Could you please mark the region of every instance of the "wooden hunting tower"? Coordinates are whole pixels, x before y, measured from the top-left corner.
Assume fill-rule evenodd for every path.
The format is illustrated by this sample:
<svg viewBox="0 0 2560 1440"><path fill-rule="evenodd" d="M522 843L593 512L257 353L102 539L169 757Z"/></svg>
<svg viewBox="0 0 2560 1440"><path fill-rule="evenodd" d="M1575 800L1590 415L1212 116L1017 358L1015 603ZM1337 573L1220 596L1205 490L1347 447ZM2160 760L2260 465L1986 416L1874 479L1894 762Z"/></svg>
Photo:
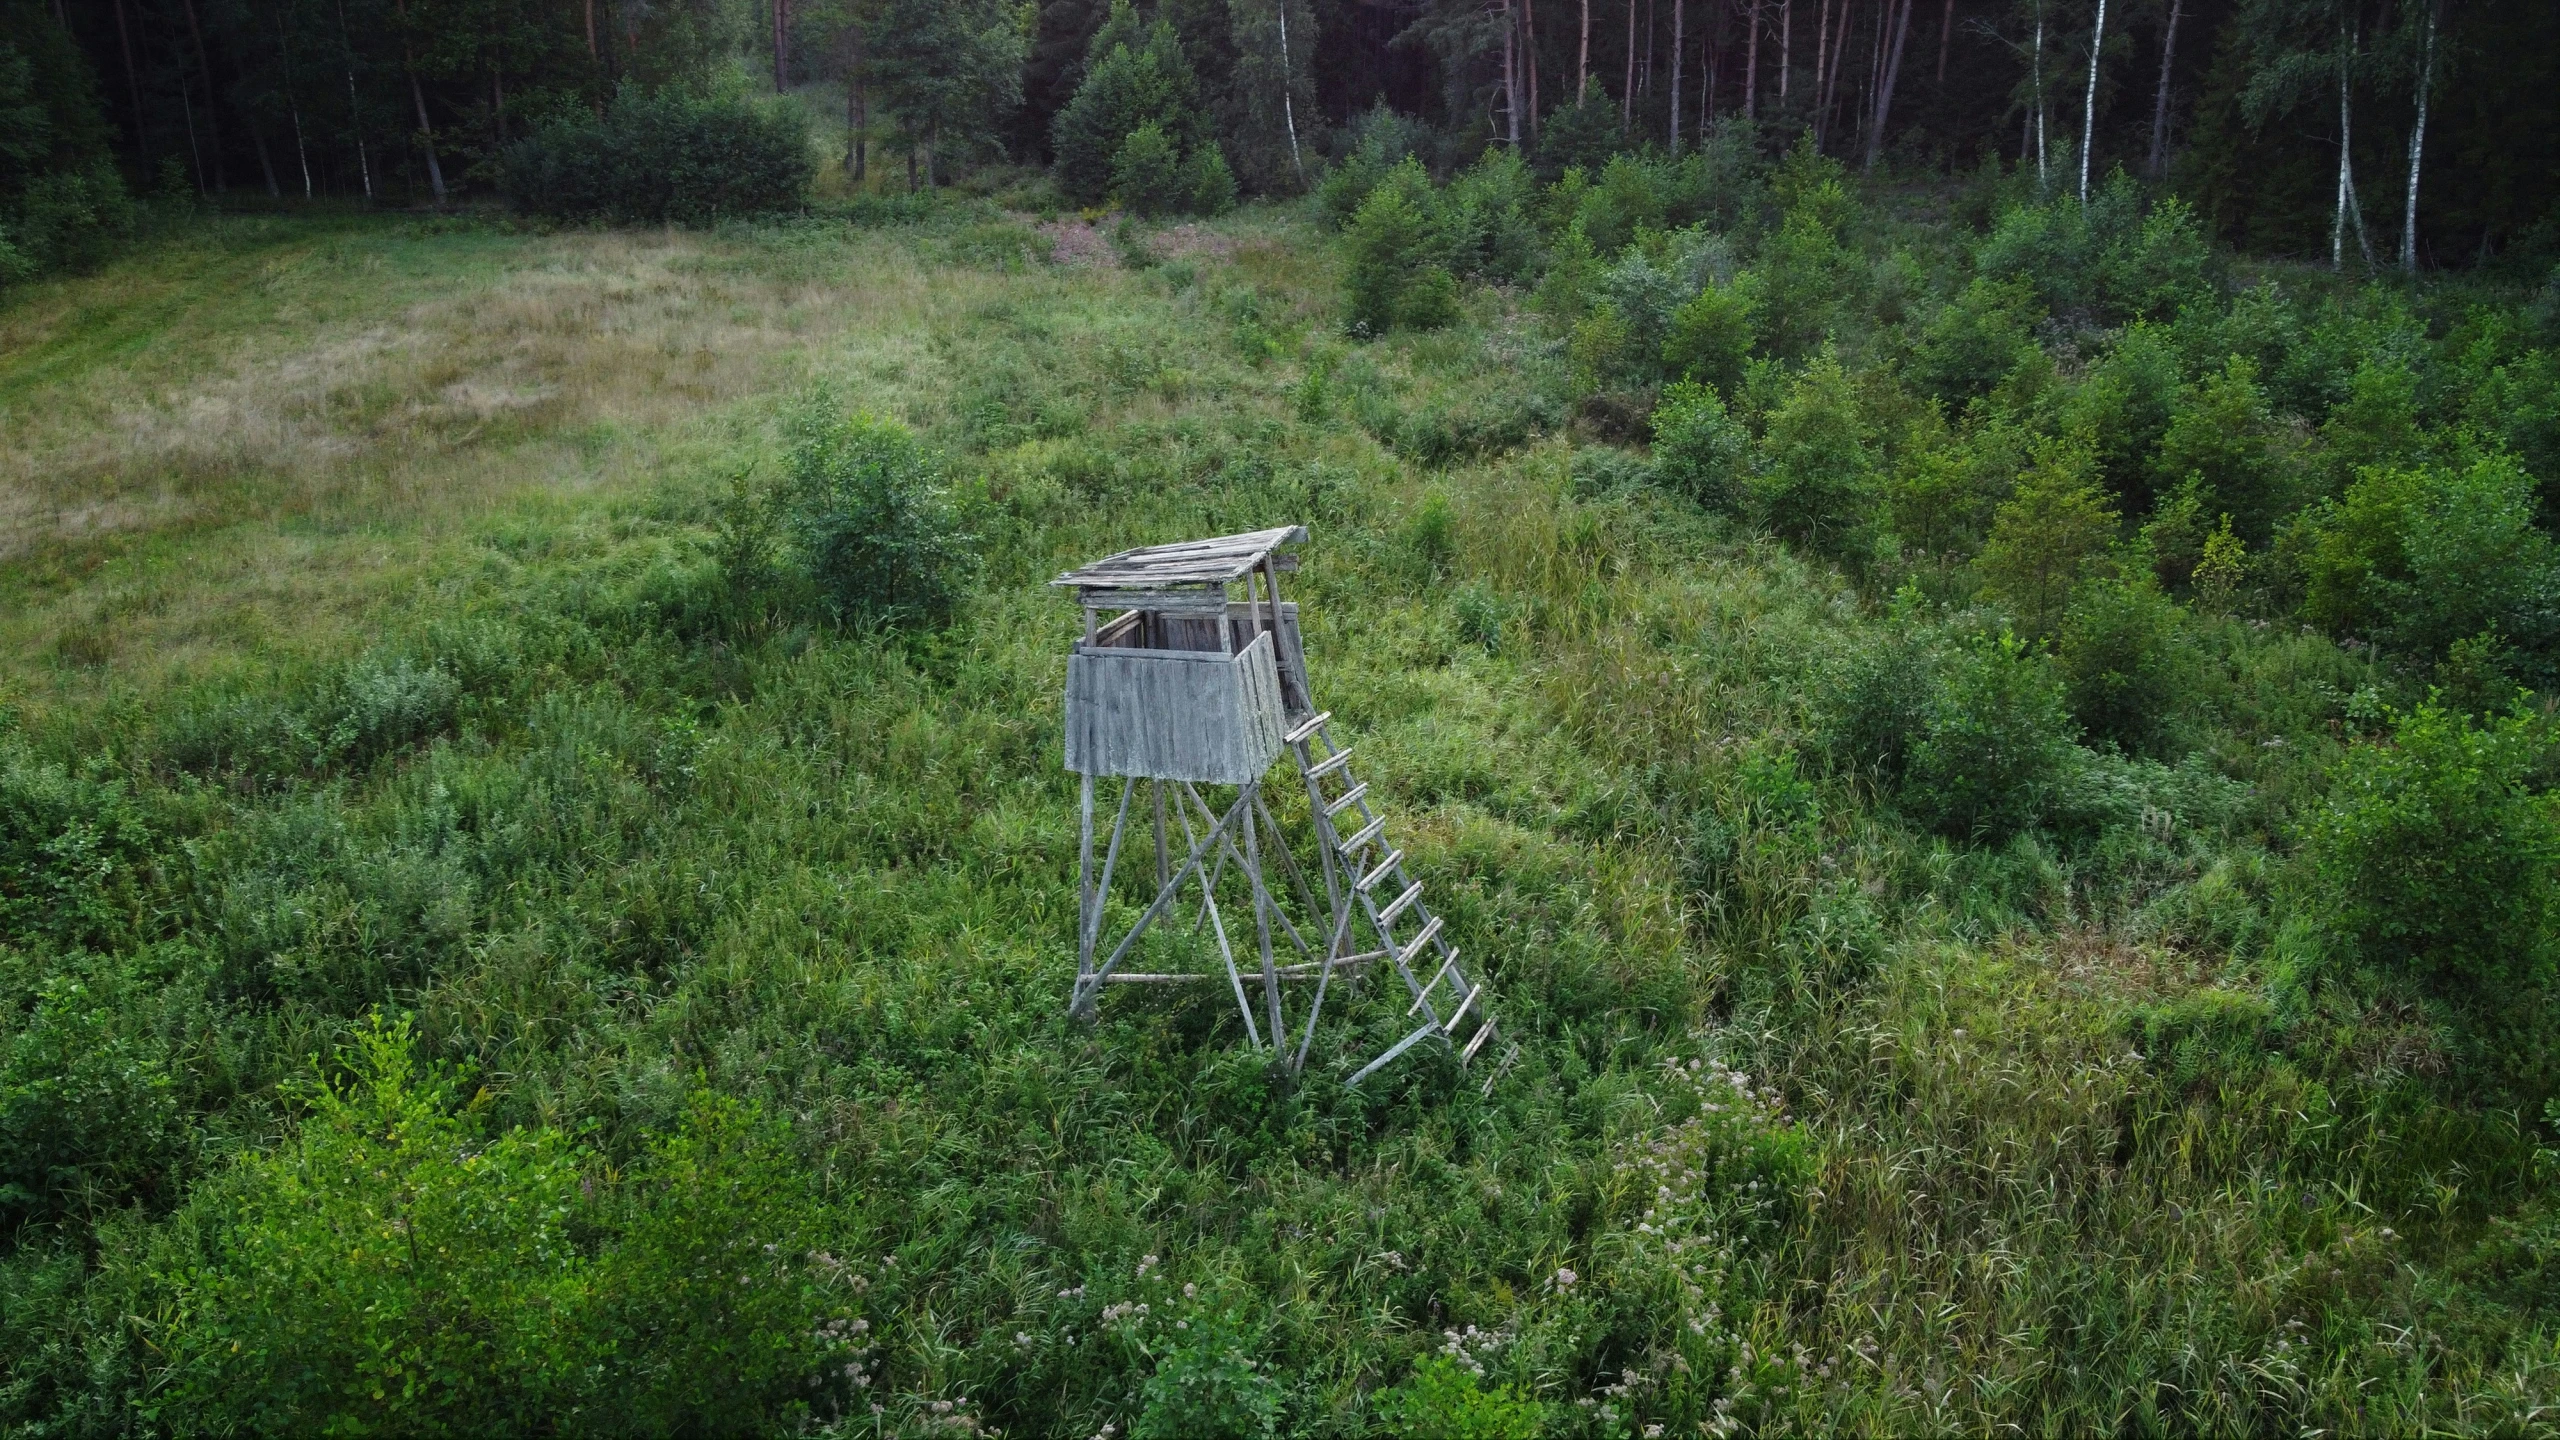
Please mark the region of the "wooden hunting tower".
<svg viewBox="0 0 2560 1440"><path fill-rule="evenodd" d="M1386 820L1350 771L1351 748L1330 738L1330 714L1314 709L1295 604L1280 599L1279 575L1295 571L1304 527L1287 527L1128 551L1059 576L1052 585L1073 588L1086 620L1069 662L1065 712L1065 764L1081 777L1079 964L1070 1013L1090 1019L1105 985L1228 982L1253 1045L1269 1045L1293 1072L1303 1066L1329 987L1338 972L1351 981L1382 960L1400 976L1421 1023L1349 1077L1355 1085L1426 1039L1457 1047L1461 1064L1471 1064L1497 1032L1485 990L1470 979L1386 832ZM1140 939L1196 881L1200 906L1191 928L1209 927L1224 963L1224 974L1136 973L1119 968ZM1152 902L1104 954L1104 911L1139 783L1150 789L1155 856ZM1304 785L1326 902L1320 906L1263 793L1263 778L1286 751ZM1224 885L1253 908L1263 1006L1258 1014L1224 926L1218 893ZM1112 776L1123 781L1097 874L1095 782ZM1298 1044L1289 1048L1282 982L1314 982ZM1300 956L1293 964L1275 963L1275 928ZM1234 787L1224 809L1212 807L1201 786ZM1168 799L1185 842L1179 852L1168 843ZM1289 901L1263 870L1267 855L1286 879ZM1355 918L1375 943L1351 951ZM1484 1089L1517 1057L1517 1045L1507 1048Z"/></svg>

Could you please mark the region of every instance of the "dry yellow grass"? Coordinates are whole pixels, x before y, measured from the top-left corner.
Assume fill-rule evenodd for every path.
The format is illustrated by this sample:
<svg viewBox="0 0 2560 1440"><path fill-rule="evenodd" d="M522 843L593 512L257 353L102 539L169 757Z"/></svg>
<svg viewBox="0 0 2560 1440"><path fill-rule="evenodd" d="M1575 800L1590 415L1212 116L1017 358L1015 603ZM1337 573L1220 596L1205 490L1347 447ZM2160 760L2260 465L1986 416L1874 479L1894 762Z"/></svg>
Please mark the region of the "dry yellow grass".
<svg viewBox="0 0 2560 1440"><path fill-rule="evenodd" d="M715 463L770 420L776 398L823 372L876 411L911 412L934 403L934 328L1006 289L1047 280L925 265L901 240L838 228L737 237L671 231L519 235L491 231L423 236L403 221L333 227L221 229L21 298L0 316L0 670L31 691L311 640L355 623L429 570L441 544L505 508L605 493Z"/></svg>

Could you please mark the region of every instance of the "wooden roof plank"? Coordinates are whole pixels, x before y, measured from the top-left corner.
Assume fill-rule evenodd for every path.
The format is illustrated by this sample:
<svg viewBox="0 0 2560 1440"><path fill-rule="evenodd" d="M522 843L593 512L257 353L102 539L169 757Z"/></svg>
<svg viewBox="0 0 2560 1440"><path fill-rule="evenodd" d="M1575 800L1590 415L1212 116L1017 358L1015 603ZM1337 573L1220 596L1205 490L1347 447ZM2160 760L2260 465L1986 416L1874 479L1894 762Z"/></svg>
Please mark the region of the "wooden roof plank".
<svg viewBox="0 0 2560 1440"><path fill-rule="evenodd" d="M1057 576L1051 585L1120 589L1179 584L1223 584L1241 577L1281 547L1304 542L1307 534L1303 526L1291 525L1273 529L1132 549Z"/></svg>

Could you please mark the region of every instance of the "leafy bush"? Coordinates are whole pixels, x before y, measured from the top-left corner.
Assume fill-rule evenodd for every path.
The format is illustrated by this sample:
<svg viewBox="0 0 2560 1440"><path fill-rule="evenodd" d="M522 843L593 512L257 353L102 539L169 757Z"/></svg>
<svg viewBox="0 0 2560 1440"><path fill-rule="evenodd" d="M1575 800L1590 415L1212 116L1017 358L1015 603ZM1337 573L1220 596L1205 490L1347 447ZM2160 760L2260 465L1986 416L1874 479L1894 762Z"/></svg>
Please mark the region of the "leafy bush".
<svg viewBox="0 0 2560 1440"><path fill-rule="evenodd" d="M573 110L547 122L503 153L501 184L511 201L524 210L565 219L653 222L694 222L796 209L814 169L813 155L796 109L781 105L763 106L739 99L626 89L600 116Z"/></svg>
<svg viewBox="0 0 2560 1440"><path fill-rule="evenodd" d="M1204 1304L1191 1313L1140 1389L1142 1408L1130 1428L1130 1440L1266 1440L1277 1433L1283 1392L1255 1354L1261 1338L1240 1306Z"/></svg>
<svg viewBox="0 0 2560 1440"><path fill-rule="evenodd" d="M2081 586L2061 624L2056 651L2070 714L2092 738L2113 741L2129 754L2161 756L2172 748L2179 719L2196 709L2202 667L2182 635L2183 611L2144 576L2123 580L2102 577Z"/></svg>
<svg viewBox="0 0 2560 1440"><path fill-rule="evenodd" d="M1963 638L1944 653L1935 693L1929 695L1920 730L1909 741L1907 765L1898 796L1903 807L1923 824L1953 838L1993 844L2040 824L2049 815L2082 759L2065 706L2063 685L2051 662L2013 634Z"/></svg>
<svg viewBox="0 0 2560 1440"><path fill-rule="evenodd" d="M98 958L43 977L11 975L0 983L0 1224L72 1209L104 1210L140 1194L163 1193L195 1142L182 1111L180 1085L154 1003L167 987L131 973L118 961Z"/></svg>
<svg viewBox="0 0 2560 1440"><path fill-rule="evenodd" d="M1051 123L1058 185L1073 201L1098 204L1122 182L1119 173L1124 148L1141 129L1151 125L1174 156L1161 182L1163 196L1186 196L1193 191L1172 177L1185 158L1208 138L1196 78L1173 26L1161 19L1142 29L1125 0L1120 0L1089 44L1085 77ZM1143 146L1137 163L1154 164L1153 141Z"/></svg>
<svg viewBox="0 0 2560 1440"><path fill-rule="evenodd" d="M2521 987L2542 985L2554 974L2553 925L2560 917L2560 802L2537 783L2554 739L2548 720L2524 707L2482 724L2431 703L2392 718L2391 740L2354 746L2339 766L2327 801L2308 826L2305 852L2325 921L2358 963L2380 977L2412 980L2437 997L2468 1006L2502 1006Z"/></svg>
<svg viewBox="0 0 2560 1440"><path fill-rule="evenodd" d="M1185 209L1190 198L1188 181L1177 146L1151 118L1128 133L1111 161L1112 198L1121 206L1142 216L1153 217Z"/></svg>
<svg viewBox="0 0 2560 1440"><path fill-rule="evenodd" d="M2310 539L2304 557L2304 616L2336 633L2364 635L2421 664L2440 659L2457 640L2494 634L2546 667L2560 626L2560 553L2534 521L2537 499L2535 482L2507 457L2493 454L2461 467L2369 468L2341 497L2310 512L2304 523Z"/></svg>
<svg viewBox="0 0 2560 1440"><path fill-rule="evenodd" d="M1667 387L1652 415L1653 471L1656 482L1713 510L1738 514L1746 498L1746 467L1750 446L1749 435L1729 414L1715 391L1693 381L1682 380Z"/></svg>
<svg viewBox="0 0 2560 1440"><path fill-rule="evenodd" d="M63 766L38 760L21 745L0 740L0 946L107 947L132 937L145 902L145 870L153 856L152 829L144 811L115 779L74 774Z"/></svg>
<svg viewBox="0 0 2560 1440"><path fill-rule="evenodd" d="M2118 519L2094 484L2094 460L2087 446L2075 436L2039 442L2033 462L2009 499L1997 509L1990 537L1976 563L1989 588L2029 635L2040 638L2052 634L2081 582L2108 568Z"/></svg>
<svg viewBox="0 0 2560 1440"><path fill-rule="evenodd" d="M2103 359L2091 367L2063 405L2063 427L2090 437L2101 480L2127 514L2138 515L2152 511L2156 494L2151 463L2177 404L2181 381L2176 352L2160 328L2139 322L2118 333Z"/></svg>
<svg viewBox="0 0 2560 1440"><path fill-rule="evenodd" d="M786 1408L846 1395L861 1360L843 1267L822 1249L805 1182L758 1114L735 1102L697 1102L633 1175L618 1180L561 1130L491 1127L480 1103L465 1104L455 1074L418 1064L408 1023L374 1019L342 1055L349 1081L299 1087L308 1111L296 1135L275 1152L247 1154L189 1201L202 1261L179 1278L185 1302L167 1333L172 1409L182 1428L322 1431L374 1426L411 1433L526 1429L576 1416L602 1430L731 1430L778 1422Z"/></svg>
<svg viewBox="0 0 2560 1440"><path fill-rule="evenodd" d="M1413 197L1416 180L1427 202L1429 186L1418 165L1408 161L1409 175L1391 175L1375 187L1361 205L1344 239L1348 257L1345 280L1349 324L1356 332L1379 334L1398 326L1433 328L1455 318L1455 280L1441 264L1424 208Z"/></svg>
<svg viewBox="0 0 2560 1440"><path fill-rule="evenodd" d="M1394 1434L1450 1440L1532 1440L1542 1432L1544 1407L1508 1388L1484 1389L1475 1374L1448 1353L1425 1356L1403 1383L1380 1392L1372 1399L1378 1416Z"/></svg>
<svg viewBox="0 0 2560 1440"><path fill-rule="evenodd" d="M1768 421L1763 445L1764 464L1752 477L1751 492L1756 517L1778 535L1829 556L1854 554L1865 537L1879 489L1869 429L1850 378L1833 353L1825 351L1798 376Z"/></svg>
<svg viewBox="0 0 2560 1440"><path fill-rule="evenodd" d="M1707 285L1672 312L1663 344L1662 359L1670 375L1712 385L1729 396L1741 385L1744 364L1754 344L1761 301L1758 276L1747 271L1737 275L1730 285Z"/></svg>
<svg viewBox="0 0 2560 1440"><path fill-rule="evenodd" d="M837 615L853 622L936 623L950 614L973 566L971 543L937 477L935 464L911 431L894 421L841 413L830 394L822 390L804 402L792 425L793 447L781 499L786 523L804 565Z"/></svg>
<svg viewBox="0 0 2560 1440"><path fill-rule="evenodd" d="M1921 333L1911 364L1912 376L1926 391L1956 405L1990 390L2008 375L2034 346L2029 332L2035 317L2032 295L2024 282L1976 278L1951 302L1942 307Z"/></svg>
<svg viewBox="0 0 2560 1440"><path fill-rule="evenodd" d="M2258 381L2258 368L2251 360L2235 355L2219 370L2181 392L2153 464L2155 485L2165 494L2192 477L2199 483L2209 513L2231 514L2238 534L2253 547L2266 545L2278 521L2297 501L2291 468L2278 450L2278 431Z"/></svg>

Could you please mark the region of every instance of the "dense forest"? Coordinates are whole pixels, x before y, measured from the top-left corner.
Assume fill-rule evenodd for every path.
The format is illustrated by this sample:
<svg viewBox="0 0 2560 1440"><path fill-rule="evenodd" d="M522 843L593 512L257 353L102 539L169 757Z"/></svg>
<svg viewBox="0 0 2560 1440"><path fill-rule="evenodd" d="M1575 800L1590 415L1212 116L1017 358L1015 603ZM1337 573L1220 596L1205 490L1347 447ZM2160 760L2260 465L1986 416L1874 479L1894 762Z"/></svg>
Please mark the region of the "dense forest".
<svg viewBox="0 0 2560 1440"><path fill-rule="evenodd" d="M1053 0L0 0L0 1437L283 1432L1462 1437L2113 1432L2542 1433L2560 1408L2560 25L2518 0L1466 0ZM1071 1017L1083 885L1059 694L1079 621L1048 579L1125 547L1294 524L1311 676L1502 1018L1498 1053L1423 1046L1356 1087L1345 1080L1406 1031L1405 996L1348 981L1290 1068L1207 987L1132 986ZM1150 932L1147 971L1210 973L1199 921ZM1309 798L1272 789L1271 836L1318 834ZM1100 902L1117 928L1154 894L1124 869Z"/></svg>
<svg viewBox="0 0 2560 1440"><path fill-rule="evenodd" d="M1177 150L1212 145L1246 194L1304 191L1364 114L1382 107L1427 126L1429 164L1453 168L1494 142L1533 156L1544 174L1641 147L1675 154L1737 117L1784 142L1798 131L1862 171L1969 173L1996 157L2081 197L2115 169L2177 184L2216 238L2254 252L2357 257L2366 267L2452 268L2559 245L2548 221L2560 189L2547 138L2560 128L2560 55L2546 13L2520 0L2122 0L1941 1L1756 0L1380 0L1168 0L1144 18L1167 27L1163 47L1097 0L304 0L10 0L0 51L0 223L19 269L76 259L132 220L125 197L354 197L402 206L501 188L509 146L545 126L636 91L754 82L774 90L831 86L846 109L848 167L865 174L876 150L945 170L994 159L1049 164L1081 204L1102 199L1127 116L1164 109Z"/></svg>

